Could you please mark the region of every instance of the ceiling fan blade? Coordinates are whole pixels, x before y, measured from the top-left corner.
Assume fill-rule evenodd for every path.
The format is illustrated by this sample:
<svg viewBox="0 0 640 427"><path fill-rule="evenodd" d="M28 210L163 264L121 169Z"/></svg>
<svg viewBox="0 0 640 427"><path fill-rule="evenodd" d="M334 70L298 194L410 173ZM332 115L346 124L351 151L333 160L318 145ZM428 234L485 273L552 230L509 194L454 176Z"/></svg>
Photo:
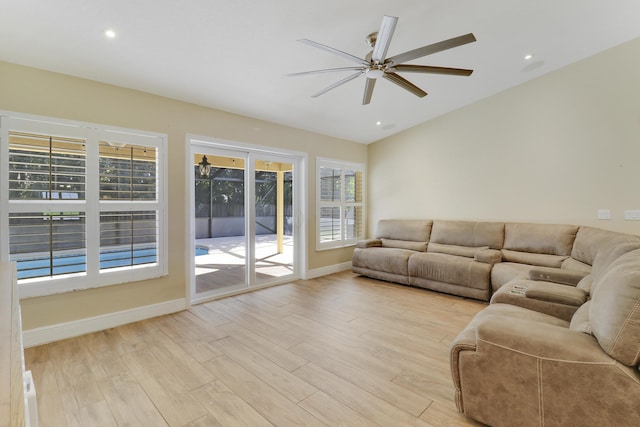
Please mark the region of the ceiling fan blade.
<svg viewBox="0 0 640 427"><path fill-rule="evenodd" d="M382 75L385 78L406 90L421 98L427 95L427 93L407 80L400 76L394 73L386 73Z"/></svg>
<svg viewBox="0 0 640 427"><path fill-rule="evenodd" d="M363 67L342 67L340 68L324 69L293 73L283 75L280 77L290 77L306 75L326 73L346 71L351 71L358 70L363 71L366 69Z"/></svg>
<svg viewBox="0 0 640 427"><path fill-rule="evenodd" d="M315 93L310 97L314 98L319 96L333 89L354 79L358 77L364 73L362 71L351 75L325 88L318 92Z"/></svg>
<svg viewBox="0 0 640 427"><path fill-rule="evenodd" d="M385 62L391 64L399 64L428 55L477 41L476 40L475 36L471 33L439 42L409 51L397 55L387 59Z"/></svg>
<svg viewBox="0 0 640 427"><path fill-rule="evenodd" d="M364 93L362 104L362 105L366 105L370 103L373 91L375 86L376 80L377 79L373 79L367 78Z"/></svg>
<svg viewBox="0 0 640 427"><path fill-rule="evenodd" d="M400 64L391 68L397 72L407 72L418 73L439 74L450 75L463 76L468 76L472 74L474 70L468 69L452 68L446 67L428 66L405 64Z"/></svg>
<svg viewBox="0 0 640 427"><path fill-rule="evenodd" d="M381 26L378 32L371 59L374 63L379 64L383 62L388 50L398 19L397 17L388 16L384 15Z"/></svg>
<svg viewBox="0 0 640 427"><path fill-rule="evenodd" d="M319 43L313 41L308 39L299 39L298 41L305 44L321 49L342 57L353 62L363 65L368 66L369 62L355 56L339 50Z"/></svg>

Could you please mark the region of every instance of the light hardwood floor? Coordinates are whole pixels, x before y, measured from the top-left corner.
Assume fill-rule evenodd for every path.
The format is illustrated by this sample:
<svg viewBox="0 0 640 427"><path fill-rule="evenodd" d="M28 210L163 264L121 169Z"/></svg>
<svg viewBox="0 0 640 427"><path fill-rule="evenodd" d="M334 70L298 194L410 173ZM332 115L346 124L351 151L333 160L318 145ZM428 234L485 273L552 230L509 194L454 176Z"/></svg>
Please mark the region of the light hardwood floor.
<svg viewBox="0 0 640 427"><path fill-rule="evenodd" d="M452 339L484 305L479 302L369 279L344 272L306 281L299 281L195 306L186 311L25 350L27 366L34 373L41 427L134 426L371 426L479 426L456 412L449 363L449 346Z"/></svg>

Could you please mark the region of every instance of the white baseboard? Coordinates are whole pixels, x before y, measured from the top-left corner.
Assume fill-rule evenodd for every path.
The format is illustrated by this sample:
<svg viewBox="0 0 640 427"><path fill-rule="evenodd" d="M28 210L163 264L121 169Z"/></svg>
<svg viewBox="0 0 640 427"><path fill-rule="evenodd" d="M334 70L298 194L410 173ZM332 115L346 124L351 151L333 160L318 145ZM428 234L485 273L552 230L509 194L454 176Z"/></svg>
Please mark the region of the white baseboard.
<svg viewBox="0 0 640 427"><path fill-rule="evenodd" d="M304 279L311 279L327 275L344 271L352 269L352 264L350 261L344 263L323 267L307 271Z"/></svg>
<svg viewBox="0 0 640 427"><path fill-rule="evenodd" d="M65 339L103 330L146 319L176 312L186 309L186 300L183 298L131 309L73 321L23 331L23 340L25 348L32 347Z"/></svg>

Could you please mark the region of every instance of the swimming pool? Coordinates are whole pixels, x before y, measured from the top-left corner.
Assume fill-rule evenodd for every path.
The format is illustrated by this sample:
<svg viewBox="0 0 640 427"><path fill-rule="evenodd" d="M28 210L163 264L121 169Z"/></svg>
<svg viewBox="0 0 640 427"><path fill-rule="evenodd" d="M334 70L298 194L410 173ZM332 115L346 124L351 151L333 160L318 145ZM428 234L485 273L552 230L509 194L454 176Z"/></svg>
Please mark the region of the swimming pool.
<svg viewBox="0 0 640 427"><path fill-rule="evenodd" d="M67 254L63 255L54 255L52 260L48 255L36 257L30 257L27 259L15 259L17 266L17 279L23 279L64 274L77 273L86 271L86 255L82 254ZM106 269L153 263L157 262L157 250L154 246L150 248L140 248L132 250L121 250L107 251L100 253L100 269Z"/></svg>
<svg viewBox="0 0 640 427"><path fill-rule="evenodd" d="M209 252L209 248L205 246L195 246L195 256L199 256L208 254Z"/></svg>
<svg viewBox="0 0 640 427"><path fill-rule="evenodd" d="M86 255L82 254L69 254L67 255L54 255L52 264L49 256L40 256L21 259L15 258L17 266L17 279L24 279L64 274L86 272ZM100 253L100 269L106 269L154 263L157 262L157 250L154 246L149 248L139 248L132 250L121 250L107 251ZM199 256L208 254L208 248L203 246L195 246L195 256Z"/></svg>

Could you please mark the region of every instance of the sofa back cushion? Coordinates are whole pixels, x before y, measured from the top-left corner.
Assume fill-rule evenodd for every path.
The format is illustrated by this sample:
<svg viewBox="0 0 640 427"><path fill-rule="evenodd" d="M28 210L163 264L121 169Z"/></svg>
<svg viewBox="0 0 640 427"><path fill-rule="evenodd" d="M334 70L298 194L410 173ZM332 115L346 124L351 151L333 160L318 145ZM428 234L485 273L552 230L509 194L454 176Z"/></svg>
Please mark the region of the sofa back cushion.
<svg viewBox="0 0 640 427"><path fill-rule="evenodd" d="M615 241L622 242L637 239L637 237L616 232L592 227L582 226L578 230L571 253L571 258L581 262L592 266L600 249L607 249L611 242Z"/></svg>
<svg viewBox="0 0 640 427"><path fill-rule="evenodd" d="M582 262L570 257L569 257L563 261L561 267L562 269L573 270L588 273L592 272L592 265Z"/></svg>
<svg viewBox="0 0 640 427"><path fill-rule="evenodd" d="M571 254L573 244L578 230L577 226L571 225L549 224L515 223L507 223L505 226L505 234L504 249L515 251L552 255L567 256Z"/></svg>
<svg viewBox="0 0 640 427"><path fill-rule="evenodd" d="M430 242L438 244L461 246L475 248L487 247L493 249L501 249L504 241L504 223L488 222L454 221L435 220L432 227Z"/></svg>
<svg viewBox="0 0 640 427"><path fill-rule="evenodd" d="M601 243L593 263L594 286L598 286L601 281L602 276L607 272L610 265L619 258L627 253L640 248L640 237L631 235L621 235Z"/></svg>
<svg viewBox="0 0 640 427"><path fill-rule="evenodd" d="M418 242L428 242L431 234L432 222L431 220L402 220L388 219L378 221L376 237L381 239L398 240Z"/></svg>
<svg viewBox="0 0 640 427"><path fill-rule="evenodd" d="M560 268L569 257L578 228L577 226L552 224L514 223L505 223L505 239L503 247L503 261L530 265Z"/></svg>
<svg viewBox="0 0 640 427"><path fill-rule="evenodd" d="M587 334L592 334L591 324L589 318L589 309L591 301L587 301L579 307L572 317L570 323L570 329L579 332Z"/></svg>
<svg viewBox="0 0 640 427"><path fill-rule="evenodd" d="M592 332L605 352L623 364L630 366L636 366L640 361L640 248L623 255L611 263L601 277L595 280L592 290L592 297L589 308L589 318Z"/></svg>

